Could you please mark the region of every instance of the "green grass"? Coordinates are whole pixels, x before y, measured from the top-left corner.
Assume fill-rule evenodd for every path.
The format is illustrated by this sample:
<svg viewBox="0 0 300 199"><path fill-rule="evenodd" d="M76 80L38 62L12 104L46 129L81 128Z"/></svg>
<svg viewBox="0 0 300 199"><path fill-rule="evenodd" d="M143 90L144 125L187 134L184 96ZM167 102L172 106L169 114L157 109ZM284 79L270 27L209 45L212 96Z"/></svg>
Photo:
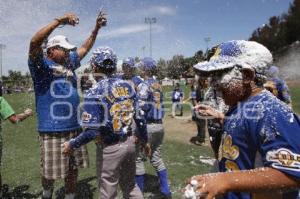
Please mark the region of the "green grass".
<svg viewBox="0 0 300 199"><path fill-rule="evenodd" d="M163 90L164 90L164 99L166 111L166 114L170 114L171 113L172 99L172 92L174 88L173 86L165 86ZM186 99L187 101L183 104L183 111L186 112L191 112L191 101L188 100L187 100L188 99L190 96L190 86L181 86L182 91L183 89L184 95L184 99L185 101Z"/></svg>
<svg viewBox="0 0 300 199"><path fill-rule="evenodd" d="M290 89L290 93L292 97L292 101L293 109L296 113L300 114L300 87L293 87L291 88Z"/></svg>
<svg viewBox="0 0 300 199"><path fill-rule="evenodd" d="M16 125L11 124L7 121L2 122L2 132L4 143L3 149L2 168L3 183L8 184L11 192L18 196L17 198L36 198L41 190L40 183L40 172L39 167L40 161L38 137L36 129L36 118L32 117L27 120ZM164 145L163 156L169 172L169 176L174 198L180 198L180 194L179 190L183 187L184 180L189 177L196 174L207 173L210 169L210 167L199 162L199 156L212 156L211 150L207 147L200 147L192 145L179 143L172 140L166 139ZM96 183L96 179L90 177L95 177L96 170L95 165L95 145L92 143L88 145L90 160L90 168L80 170L80 186L83 191L79 191L83 198L98 198L98 193ZM21 94L5 95L4 96L14 109L18 113L22 111L27 107L34 108L34 98L33 94ZM291 88L291 93L293 101L293 107L296 112L300 114L300 87ZM150 176L148 180L149 190L157 188L156 180L153 176L155 173L152 167L147 163L148 172ZM62 191L63 183L60 181L56 183L56 190ZM172 87L165 87L166 100L170 100L168 97ZM189 96L189 88L184 87L185 97Z"/></svg>
<svg viewBox="0 0 300 199"><path fill-rule="evenodd" d="M36 118L32 117L16 125L14 125L7 121L2 122L2 132L4 143L3 149L2 168L3 183L8 184L10 192L19 198L36 198L41 191L40 180L40 160L38 136L36 129ZM172 191L174 192L174 198L180 198L180 194L179 190L183 187L183 183L185 179L193 175L209 172L210 167L199 162L199 155L213 155L208 147L201 147L180 143L170 140L165 140L163 155L168 169ZM95 177L96 170L95 165L95 147L93 143L88 144L90 160L90 168L80 170L80 175L79 180L83 180L80 184L81 189L80 194L85 195L80 198L98 198L98 193L96 179L90 177ZM34 98L33 94L22 94L5 95L4 96L17 113L22 112L27 107L34 108ZM157 184L154 177L155 173L152 167L147 162L148 173L152 176L149 180L150 191L156 188ZM60 193L63 189L63 182L59 180L56 184L56 188Z"/></svg>

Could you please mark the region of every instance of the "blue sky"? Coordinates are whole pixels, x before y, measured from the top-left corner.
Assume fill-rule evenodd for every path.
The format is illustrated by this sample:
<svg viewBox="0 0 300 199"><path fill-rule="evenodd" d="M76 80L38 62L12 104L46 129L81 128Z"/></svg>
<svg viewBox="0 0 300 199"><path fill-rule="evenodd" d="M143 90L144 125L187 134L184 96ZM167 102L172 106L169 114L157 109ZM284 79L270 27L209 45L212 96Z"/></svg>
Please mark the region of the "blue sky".
<svg viewBox="0 0 300 199"><path fill-rule="evenodd" d="M101 30L94 47L106 45L112 47L116 52L120 60L128 56L149 56L149 25L144 23L144 17L157 17L157 23L153 25L152 54L155 59L162 58L169 59L176 54L181 54L187 57L191 56L197 51L206 49L204 38L210 37L209 47L224 41L236 39L248 39L254 29L268 22L269 17L287 12L291 0L5 0L0 0L0 43L5 44L6 48L3 52L3 75L7 74L7 70L20 70L24 72L28 71L27 61L29 41L36 31L56 17L62 15L66 12L72 12L78 14L81 23L76 27L66 26L55 31L52 35L63 34L67 36L70 42L78 46L88 37L95 23L95 19L101 6L103 6L108 15L108 25ZM83 65L88 61L90 54L82 61Z"/></svg>

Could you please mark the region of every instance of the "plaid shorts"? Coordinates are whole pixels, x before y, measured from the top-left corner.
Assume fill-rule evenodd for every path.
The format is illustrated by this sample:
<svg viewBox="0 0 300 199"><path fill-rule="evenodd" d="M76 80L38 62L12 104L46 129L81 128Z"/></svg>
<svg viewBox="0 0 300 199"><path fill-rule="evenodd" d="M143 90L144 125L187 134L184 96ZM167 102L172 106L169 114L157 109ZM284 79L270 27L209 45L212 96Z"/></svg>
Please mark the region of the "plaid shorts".
<svg viewBox="0 0 300 199"><path fill-rule="evenodd" d="M70 170L74 170L78 168L84 168L88 167L89 162L88 158L88 154L86 146L83 146L77 149L75 149L71 155L66 155L61 152L63 151L62 144L65 142L70 140L70 139L75 137L82 132L78 130L73 131L57 133L56 132L52 133L40 133L39 136L41 156L41 175L45 178L50 180L51 179L56 180L54 179L65 178Z"/></svg>

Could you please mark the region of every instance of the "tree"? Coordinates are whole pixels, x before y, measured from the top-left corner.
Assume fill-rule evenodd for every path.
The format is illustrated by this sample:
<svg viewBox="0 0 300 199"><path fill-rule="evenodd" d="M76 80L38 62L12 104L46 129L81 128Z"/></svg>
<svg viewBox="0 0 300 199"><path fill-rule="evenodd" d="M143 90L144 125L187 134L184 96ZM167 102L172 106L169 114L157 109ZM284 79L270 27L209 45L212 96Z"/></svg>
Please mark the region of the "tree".
<svg viewBox="0 0 300 199"><path fill-rule="evenodd" d="M292 4L291 3L289 8L288 13L282 14L279 18L278 16L274 16L270 18L268 24L264 24L264 25L254 30L249 40L256 41L264 45L269 49L274 52L279 50L284 47L291 44L296 41L300 41L300 0L294 0Z"/></svg>
<svg viewBox="0 0 300 199"><path fill-rule="evenodd" d="M288 13L286 16L286 19L287 37L286 39L288 44L290 44L298 40L300 40L300 0L294 0L294 1L290 6Z"/></svg>
<svg viewBox="0 0 300 199"><path fill-rule="evenodd" d="M161 79L159 80L163 79L168 76L167 67L168 69L167 65L167 61L162 58L160 58L157 63L157 73L158 79Z"/></svg>
<svg viewBox="0 0 300 199"><path fill-rule="evenodd" d="M184 56L182 55L174 55L172 59L171 60L167 62L167 73L168 77L175 79L179 79L180 77L183 73L184 60Z"/></svg>

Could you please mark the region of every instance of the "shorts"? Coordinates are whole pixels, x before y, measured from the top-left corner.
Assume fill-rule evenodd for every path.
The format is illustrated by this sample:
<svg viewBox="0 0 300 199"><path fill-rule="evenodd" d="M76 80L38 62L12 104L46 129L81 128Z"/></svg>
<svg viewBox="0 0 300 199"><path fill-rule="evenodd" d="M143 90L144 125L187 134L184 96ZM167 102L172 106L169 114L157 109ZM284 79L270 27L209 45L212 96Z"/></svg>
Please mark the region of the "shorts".
<svg viewBox="0 0 300 199"><path fill-rule="evenodd" d="M68 175L69 171L75 170L79 168L84 168L88 167L89 162L88 158L88 154L86 146L83 146L77 149L75 149L71 155L66 155L61 152L63 151L62 144L65 142L70 140L70 139L75 137L81 133L81 129L68 132L52 133L43 133L45 132L39 134L40 147L41 157L41 175L45 178L49 180L53 180L61 178L64 179Z"/></svg>

